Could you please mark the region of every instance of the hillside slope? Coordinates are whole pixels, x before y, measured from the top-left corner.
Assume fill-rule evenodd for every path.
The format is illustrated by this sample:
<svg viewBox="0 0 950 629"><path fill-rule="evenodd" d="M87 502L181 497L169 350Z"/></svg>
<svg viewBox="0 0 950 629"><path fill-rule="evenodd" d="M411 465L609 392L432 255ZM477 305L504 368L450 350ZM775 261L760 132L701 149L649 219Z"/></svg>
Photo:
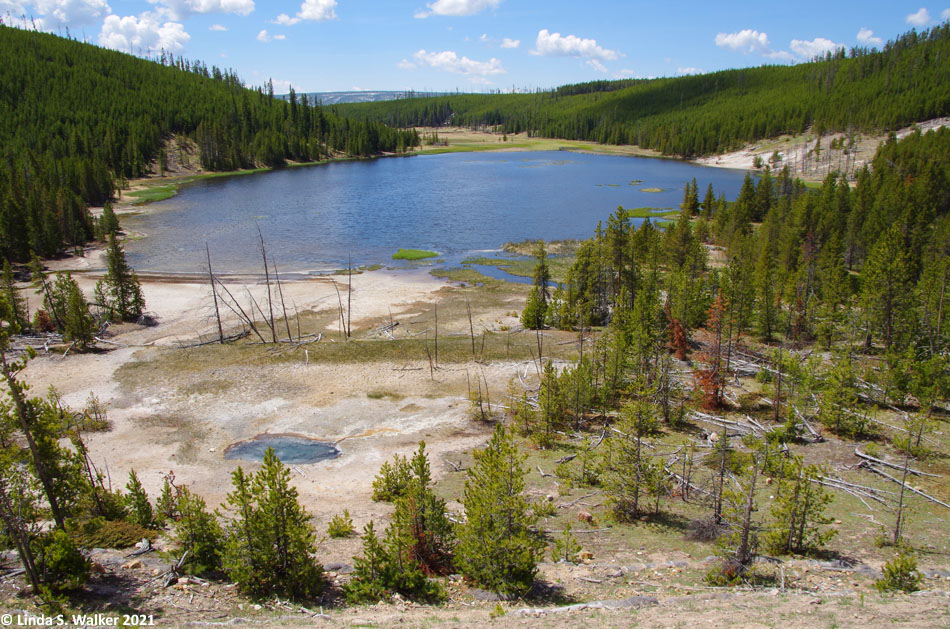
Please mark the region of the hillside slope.
<svg viewBox="0 0 950 629"><path fill-rule="evenodd" d="M340 106L336 111L397 126L435 126L447 124L477 128L494 127L508 133L526 131L533 135L616 144L634 144L669 154L691 157L727 152L761 139L800 133L813 125L819 134L828 131L854 132L885 131L950 114L950 86L945 79L950 68L950 27L946 24L923 32L913 31L884 46L883 50L856 49L795 66L764 66L683 77L646 80L599 81L561 87L555 90L530 94L459 95Z"/></svg>
<svg viewBox="0 0 950 629"><path fill-rule="evenodd" d="M262 89L248 89L233 72L164 54L158 63L48 34L0 26L0 200L0 255L16 260L26 259L31 250L46 257L90 238L94 230L85 205L102 203L113 196L115 182L143 175L154 158L163 164L162 141L176 133L196 141L203 169L229 170L259 165L279 166L286 160L309 161L340 154L367 156L383 151L399 151L414 143L415 133L395 131L377 123L347 120L321 108L311 106L306 98L284 102Z"/></svg>

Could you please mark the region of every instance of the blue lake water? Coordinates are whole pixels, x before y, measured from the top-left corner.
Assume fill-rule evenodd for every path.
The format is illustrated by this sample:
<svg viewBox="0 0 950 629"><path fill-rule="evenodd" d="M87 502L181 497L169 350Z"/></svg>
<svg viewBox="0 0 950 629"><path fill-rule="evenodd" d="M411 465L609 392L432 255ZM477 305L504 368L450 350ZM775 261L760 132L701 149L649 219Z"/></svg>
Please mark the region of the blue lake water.
<svg viewBox="0 0 950 629"><path fill-rule="evenodd" d="M125 244L130 265L141 272L199 274L205 267L205 242L210 248L213 264L217 273L259 273L260 267L257 230L259 226L271 255L282 272L310 273L374 263L400 265L390 258L400 247L437 251L447 264L455 264L468 254L497 250L504 242L541 238L547 240L591 237L598 221L604 221L618 206L674 208L681 202L686 181L696 177L701 198L708 183L734 200L746 172L705 167L669 160L552 151L548 152L459 153L345 162L280 170L256 175L203 180L182 189L176 197L150 206L146 214L123 218L124 229L146 233L146 238ZM643 188L659 188L663 192L644 192Z"/></svg>

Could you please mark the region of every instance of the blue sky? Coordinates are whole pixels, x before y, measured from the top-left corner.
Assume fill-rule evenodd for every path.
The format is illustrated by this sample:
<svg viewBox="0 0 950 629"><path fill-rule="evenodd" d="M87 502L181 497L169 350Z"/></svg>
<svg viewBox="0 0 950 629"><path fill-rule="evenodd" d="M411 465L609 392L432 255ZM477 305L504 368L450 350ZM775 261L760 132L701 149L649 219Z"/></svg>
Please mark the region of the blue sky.
<svg viewBox="0 0 950 629"><path fill-rule="evenodd" d="M548 88L563 84L602 79L667 76L765 64L802 61L837 47L877 46L912 28L922 29L950 19L950 0L939 6L897 1L716 2L675 0L665 2L534 0L306 0L266 2L259 0L0 0L0 14L4 22L28 26L59 33L135 54L148 55L163 49L224 68L233 68L249 85L260 85L271 77L278 93L292 85L299 91L387 90L475 91Z"/></svg>

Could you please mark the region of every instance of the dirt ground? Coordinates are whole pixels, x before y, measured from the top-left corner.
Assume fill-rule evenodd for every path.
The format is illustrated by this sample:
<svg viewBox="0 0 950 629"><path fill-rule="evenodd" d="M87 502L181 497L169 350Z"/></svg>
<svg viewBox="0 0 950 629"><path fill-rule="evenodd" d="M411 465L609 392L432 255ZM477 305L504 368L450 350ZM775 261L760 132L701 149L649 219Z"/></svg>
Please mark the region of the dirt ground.
<svg viewBox="0 0 950 629"><path fill-rule="evenodd" d="M762 141L733 152L693 160L700 165L734 169L753 170L756 156L766 164L774 152L778 152L782 160L776 164L776 169L780 169L787 164L792 175L807 181L821 182L828 173L834 171L856 173L873 158L880 143L887 138L882 135L857 135L855 148L849 157L843 150L829 149L833 140L848 140L845 133L832 133L821 136L821 153L817 159L813 153L817 137L813 133L795 137L787 136ZM922 132L947 126L950 122L950 118L938 118L899 130L896 134L899 140L919 128Z"/></svg>

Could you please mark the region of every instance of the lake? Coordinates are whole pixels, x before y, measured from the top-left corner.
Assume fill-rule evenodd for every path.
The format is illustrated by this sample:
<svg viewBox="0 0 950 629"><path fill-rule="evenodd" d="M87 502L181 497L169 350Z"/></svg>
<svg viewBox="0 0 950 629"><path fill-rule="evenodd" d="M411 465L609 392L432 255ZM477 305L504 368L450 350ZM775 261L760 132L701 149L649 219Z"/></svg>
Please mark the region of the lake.
<svg viewBox="0 0 950 629"><path fill-rule="evenodd" d="M598 221L604 221L618 207L678 208L686 181L696 177L701 199L709 182L731 201L739 191L746 172L704 167L670 160L551 151L535 152L456 153L342 162L273 171L254 175L203 180L187 186L171 199L150 205L147 213L122 218L126 230L146 233L146 238L125 243L129 263L140 272L191 274L205 270L205 242L210 248L213 264L217 273L260 273L258 226L281 272L316 273L347 267L372 264L401 265L390 258L400 247L438 251L445 264L455 265L468 254L496 250L506 242L528 239L583 239L591 237Z"/></svg>

